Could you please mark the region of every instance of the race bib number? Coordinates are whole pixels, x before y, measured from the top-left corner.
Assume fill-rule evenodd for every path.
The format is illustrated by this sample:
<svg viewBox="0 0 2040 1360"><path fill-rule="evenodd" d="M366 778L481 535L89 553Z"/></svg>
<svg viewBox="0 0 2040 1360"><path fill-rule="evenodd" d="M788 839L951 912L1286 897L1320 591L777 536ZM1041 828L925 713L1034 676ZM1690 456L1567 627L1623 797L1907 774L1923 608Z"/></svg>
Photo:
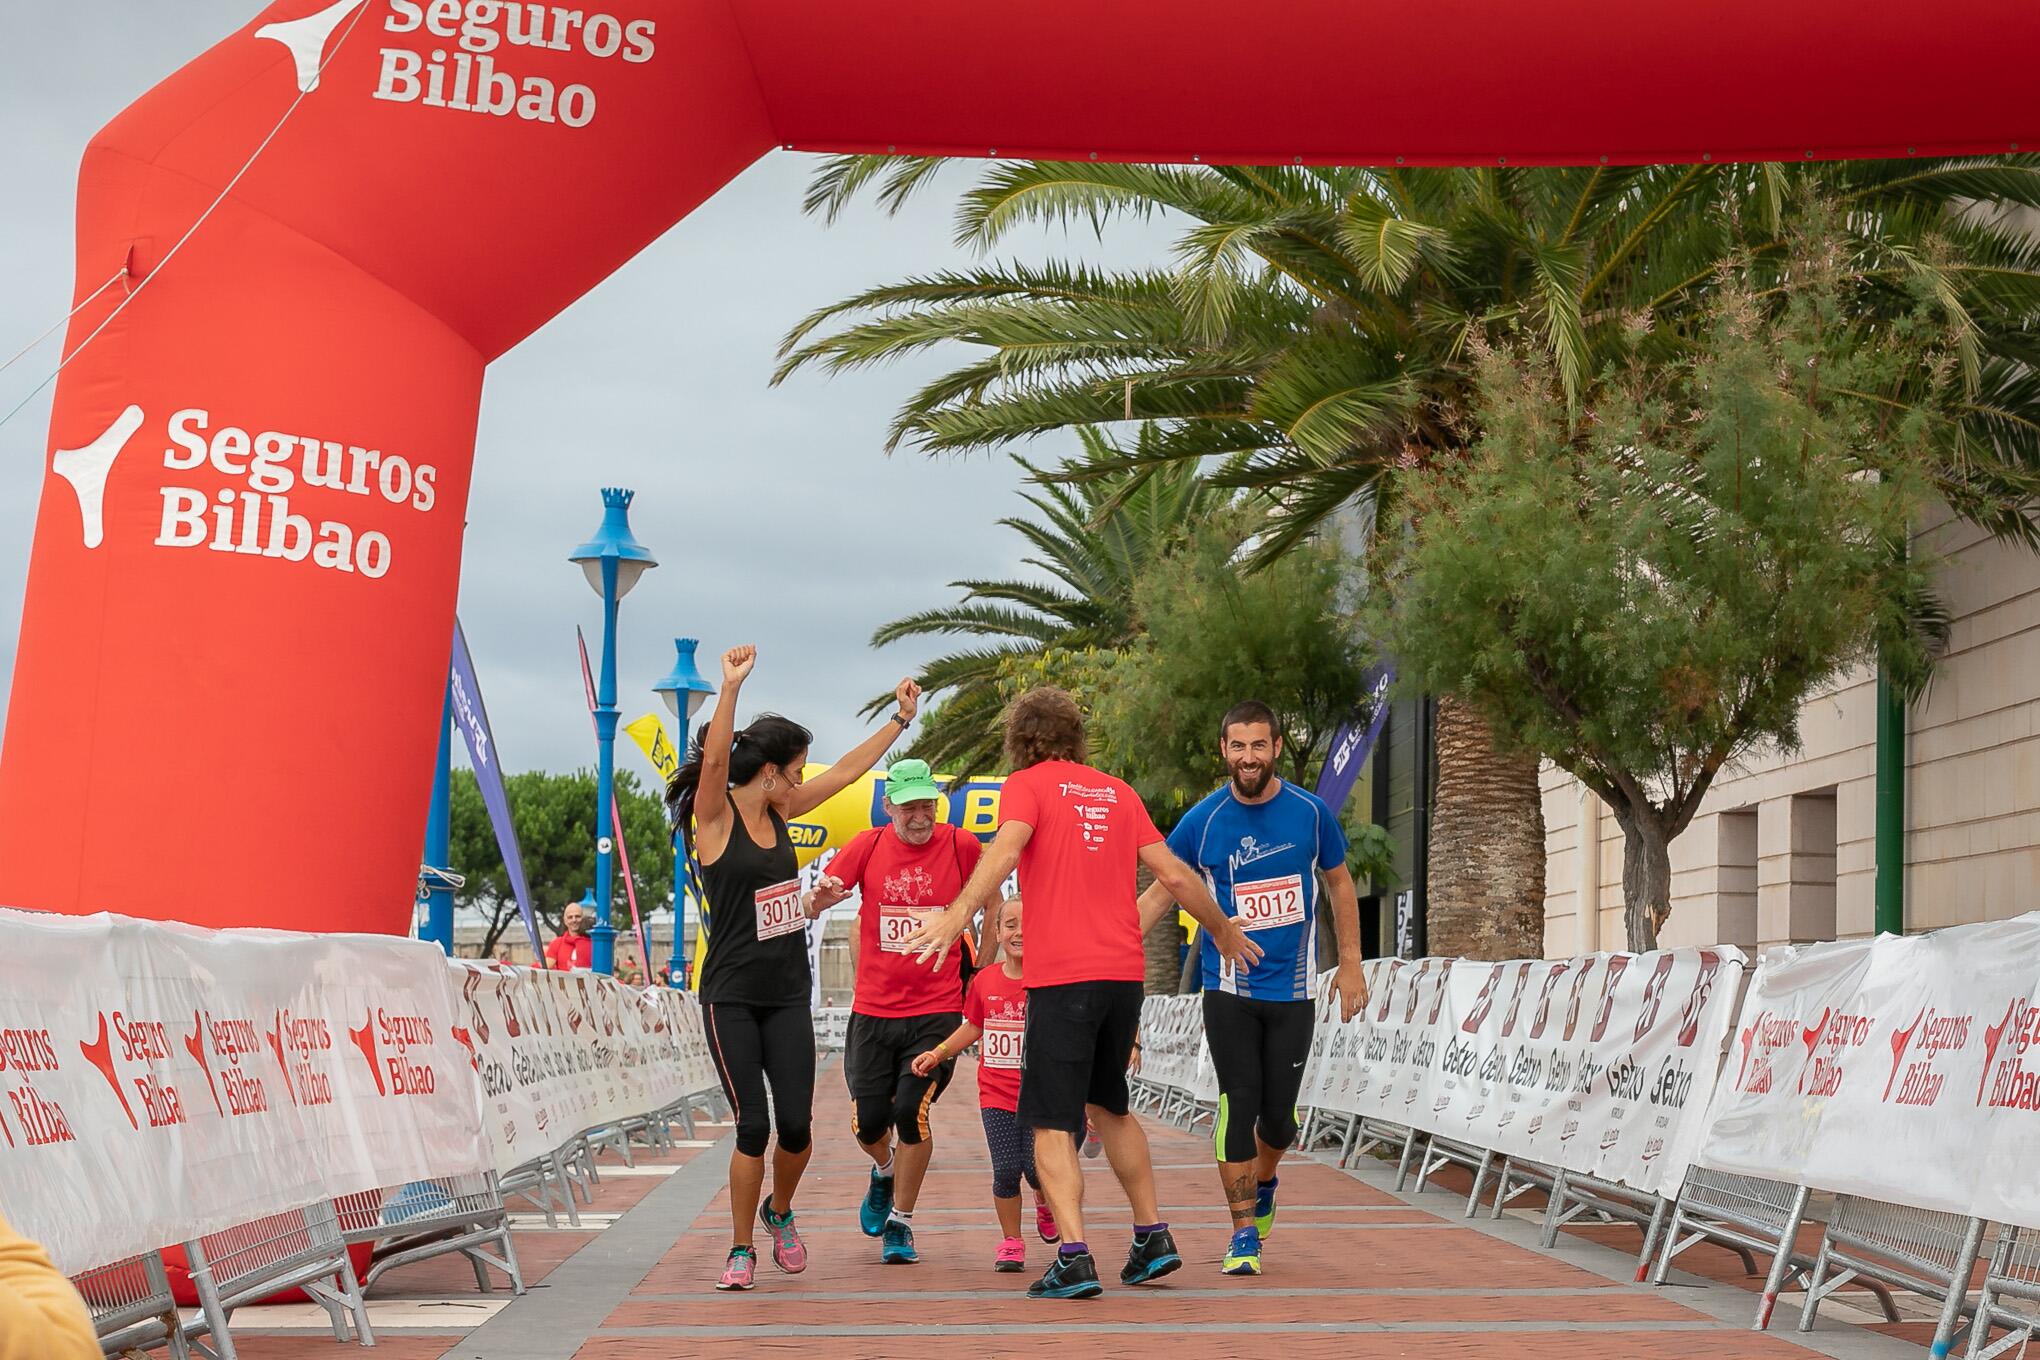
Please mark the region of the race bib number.
<svg viewBox="0 0 2040 1360"><path fill-rule="evenodd" d="M922 924L933 917L942 908L881 904L879 908L878 937L881 950L888 953L903 954L908 952L907 940Z"/></svg>
<svg viewBox="0 0 2040 1360"><path fill-rule="evenodd" d="M789 880L757 891L754 896L757 921L757 937L762 941L805 929L807 919L800 900L800 885L798 880Z"/></svg>
<svg viewBox="0 0 2040 1360"><path fill-rule="evenodd" d="M1303 884L1300 875L1290 875L1280 878L1235 884L1233 893L1237 920L1242 929L1249 932L1299 924L1304 918Z"/></svg>
<svg viewBox="0 0 2040 1360"><path fill-rule="evenodd" d="M987 1068L1018 1071L1022 1066L1024 1021L987 1018L981 1037L982 1062Z"/></svg>

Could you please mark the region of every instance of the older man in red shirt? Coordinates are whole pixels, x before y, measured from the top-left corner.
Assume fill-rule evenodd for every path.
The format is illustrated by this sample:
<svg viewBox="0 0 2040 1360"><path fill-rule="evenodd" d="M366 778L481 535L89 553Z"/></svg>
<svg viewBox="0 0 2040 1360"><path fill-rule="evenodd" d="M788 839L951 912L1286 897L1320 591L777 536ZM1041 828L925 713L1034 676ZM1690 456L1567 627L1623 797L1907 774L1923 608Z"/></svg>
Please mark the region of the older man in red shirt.
<svg viewBox="0 0 2040 1360"><path fill-rule="evenodd" d="M587 916L580 904L568 904L564 912L564 932L556 937L546 948L546 963L549 968L561 971L592 968L592 940L586 933L589 924Z"/></svg>

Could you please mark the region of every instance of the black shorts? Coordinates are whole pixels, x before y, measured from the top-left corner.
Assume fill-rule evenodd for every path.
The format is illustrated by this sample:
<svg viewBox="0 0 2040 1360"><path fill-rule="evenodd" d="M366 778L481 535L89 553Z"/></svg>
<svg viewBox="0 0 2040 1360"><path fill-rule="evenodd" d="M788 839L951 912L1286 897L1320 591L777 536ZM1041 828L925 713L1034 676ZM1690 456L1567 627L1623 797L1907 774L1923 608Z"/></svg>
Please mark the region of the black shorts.
<svg viewBox="0 0 2040 1360"><path fill-rule="evenodd" d="M926 1112L946 1087L954 1071L953 1059L940 1065L929 1077L916 1076L910 1069L914 1059L943 1041L961 1025L961 1012L949 1011L910 1017L878 1017L852 1012L847 1029L844 1062L845 1077L854 1106L863 1111L857 1122L861 1125L891 1122L879 1114L880 1107L919 1125L919 1136L927 1137ZM875 1126L860 1131L876 1134Z"/></svg>
<svg viewBox="0 0 2040 1360"><path fill-rule="evenodd" d="M1101 981L1028 988L1018 1115L1023 1128L1062 1130L1080 1138L1085 1128L1085 1105L1096 1105L1114 1116L1128 1113L1127 1067L1140 1024L1144 987L1137 981Z"/></svg>

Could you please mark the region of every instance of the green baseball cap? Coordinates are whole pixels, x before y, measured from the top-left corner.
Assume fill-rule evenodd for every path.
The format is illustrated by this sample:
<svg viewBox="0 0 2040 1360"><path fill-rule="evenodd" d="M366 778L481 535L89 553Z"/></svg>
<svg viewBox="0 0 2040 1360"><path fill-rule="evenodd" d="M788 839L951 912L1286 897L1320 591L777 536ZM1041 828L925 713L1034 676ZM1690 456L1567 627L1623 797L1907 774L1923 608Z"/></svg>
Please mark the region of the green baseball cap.
<svg viewBox="0 0 2040 1360"><path fill-rule="evenodd" d="M927 762L917 759L903 759L893 763L889 768L886 779L886 798L896 805L919 801L939 799L942 795Z"/></svg>

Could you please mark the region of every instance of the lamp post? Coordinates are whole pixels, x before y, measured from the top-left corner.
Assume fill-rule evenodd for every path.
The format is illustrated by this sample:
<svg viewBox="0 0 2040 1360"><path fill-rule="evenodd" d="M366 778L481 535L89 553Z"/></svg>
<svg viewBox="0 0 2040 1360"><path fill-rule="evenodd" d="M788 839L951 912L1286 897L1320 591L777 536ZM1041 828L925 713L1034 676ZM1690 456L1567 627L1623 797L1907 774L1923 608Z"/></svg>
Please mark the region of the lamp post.
<svg viewBox="0 0 2040 1360"><path fill-rule="evenodd" d="M616 932L605 914L597 911L594 888L589 888L578 905L594 920L588 931L591 944L590 969L598 974L609 975L614 971L614 943Z"/></svg>
<svg viewBox="0 0 2040 1360"><path fill-rule="evenodd" d="M613 929L610 918L613 893L614 769L614 740L617 727L615 638L618 604L648 568L658 565L652 553L635 540L628 523L628 510L635 493L624 488L603 488L604 517L596 535L569 556L581 565L590 584L603 599L602 655L595 715L598 745L598 784L596 884L593 891L595 971L613 972Z"/></svg>
<svg viewBox="0 0 2040 1360"><path fill-rule="evenodd" d="M453 889L450 874L450 771L452 708L452 691L450 674L439 730L437 752L424 849L424 866L420 876L420 887L426 912L420 937L436 942L449 957L454 951Z"/></svg>
<svg viewBox="0 0 2040 1360"><path fill-rule="evenodd" d="M696 662L697 639L675 638L676 663L672 671L653 686L678 724L679 758L684 761L694 719L714 689L699 673ZM689 878L684 830L676 826L673 831L674 867L674 926L668 970L669 985L685 988L684 935L686 890Z"/></svg>

